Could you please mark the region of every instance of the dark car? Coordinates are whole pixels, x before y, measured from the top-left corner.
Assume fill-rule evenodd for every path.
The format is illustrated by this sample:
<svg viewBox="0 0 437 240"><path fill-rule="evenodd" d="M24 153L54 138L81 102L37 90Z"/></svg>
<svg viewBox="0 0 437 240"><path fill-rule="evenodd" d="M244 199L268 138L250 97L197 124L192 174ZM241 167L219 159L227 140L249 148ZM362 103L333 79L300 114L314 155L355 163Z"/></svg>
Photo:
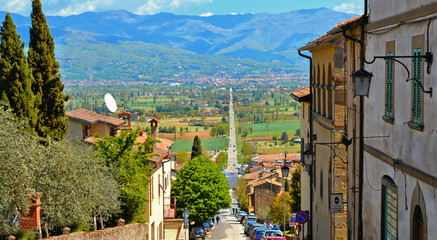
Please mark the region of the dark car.
<svg viewBox="0 0 437 240"><path fill-rule="evenodd" d="M191 230L190 235L190 240L200 239L205 240L205 232L203 228L201 227L195 227Z"/></svg>

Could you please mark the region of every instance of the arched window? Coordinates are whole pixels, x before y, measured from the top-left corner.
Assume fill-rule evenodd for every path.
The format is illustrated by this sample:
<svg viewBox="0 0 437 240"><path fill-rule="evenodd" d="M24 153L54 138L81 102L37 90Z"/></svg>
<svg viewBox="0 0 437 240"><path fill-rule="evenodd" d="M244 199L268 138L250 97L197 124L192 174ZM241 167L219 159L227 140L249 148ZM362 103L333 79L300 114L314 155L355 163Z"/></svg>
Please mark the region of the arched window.
<svg viewBox="0 0 437 240"><path fill-rule="evenodd" d="M421 208L419 207L421 206L416 205L413 216L413 240L425 240L424 221Z"/></svg>
<svg viewBox="0 0 437 240"><path fill-rule="evenodd" d="M396 185L394 181L388 176L384 176L382 179L382 193L381 216L381 235L382 233L381 239L398 239L398 190Z"/></svg>

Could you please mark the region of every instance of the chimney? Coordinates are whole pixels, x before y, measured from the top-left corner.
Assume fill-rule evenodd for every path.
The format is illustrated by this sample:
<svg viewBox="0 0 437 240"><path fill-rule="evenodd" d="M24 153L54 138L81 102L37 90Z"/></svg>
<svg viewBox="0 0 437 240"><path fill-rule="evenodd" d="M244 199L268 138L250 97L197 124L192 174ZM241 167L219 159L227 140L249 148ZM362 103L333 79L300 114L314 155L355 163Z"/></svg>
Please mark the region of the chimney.
<svg viewBox="0 0 437 240"><path fill-rule="evenodd" d="M26 216L22 214L20 221L20 230L25 231L31 231L38 230L41 234L41 224L40 217L41 205L40 196L43 194L40 192L39 192L32 194L28 194L31 200L31 204L30 207L29 212Z"/></svg>
<svg viewBox="0 0 437 240"><path fill-rule="evenodd" d="M159 121L155 118L153 118L148 121L150 123L151 131L151 136L155 138L158 138L158 125Z"/></svg>

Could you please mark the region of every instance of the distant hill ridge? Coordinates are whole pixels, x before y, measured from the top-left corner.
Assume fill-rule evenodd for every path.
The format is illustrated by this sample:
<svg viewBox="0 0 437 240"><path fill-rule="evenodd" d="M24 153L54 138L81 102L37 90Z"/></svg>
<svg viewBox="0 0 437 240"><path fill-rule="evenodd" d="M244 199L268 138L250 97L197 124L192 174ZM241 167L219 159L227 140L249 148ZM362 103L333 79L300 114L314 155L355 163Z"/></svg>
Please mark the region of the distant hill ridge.
<svg viewBox="0 0 437 240"><path fill-rule="evenodd" d="M68 77L79 74L78 78L99 73L99 69L112 62L120 60L120 45L130 41L141 49L137 50L131 49L133 53L147 49L155 49L161 57L172 52L173 57L186 56L196 66L203 68L202 64L196 63L196 59L211 60L208 56L231 56L230 62L240 58L253 60L245 66L262 65L267 68L272 67L286 68L294 70L302 70L304 65L297 60L296 49L308 42L324 34L338 23L356 16L324 8L293 11L279 14L259 13L253 14L215 15L207 17L179 15L168 13L161 13L153 15L138 15L123 10L102 12L89 12L65 17L55 16L46 16L56 43L57 56L61 64L61 71ZM76 62L84 57L82 50L90 51L99 56L103 54L94 48L98 45L105 46L104 51L112 52L103 59L99 57L90 63L88 72L75 72L73 68L82 64ZM11 14L23 41L29 42L30 17L25 17L15 14ZM184 66L185 71L190 71L186 59L171 59ZM173 75L182 69L178 66L179 70L173 71L163 71ZM0 17L3 22L5 12L0 12ZM125 63L127 68L132 68L131 63ZM181 52L176 49L184 50L190 52ZM133 72L134 76L142 72ZM147 71L141 73L148 75ZM227 61L225 57L221 61Z"/></svg>

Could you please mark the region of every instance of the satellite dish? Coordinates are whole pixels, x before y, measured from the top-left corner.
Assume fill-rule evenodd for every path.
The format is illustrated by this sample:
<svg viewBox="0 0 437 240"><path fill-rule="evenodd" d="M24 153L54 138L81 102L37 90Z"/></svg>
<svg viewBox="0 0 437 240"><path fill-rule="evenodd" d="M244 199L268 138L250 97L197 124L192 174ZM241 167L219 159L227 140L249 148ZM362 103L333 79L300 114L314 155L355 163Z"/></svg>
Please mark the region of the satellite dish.
<svg viewBox="0 0 437 240"><path fill-rule="evenodd" d="M104 99L106 106L109 111L113 113L116 112L117 108L116 102L112 95L110 93L106 93L108 94L105 94Z"/></svg>

